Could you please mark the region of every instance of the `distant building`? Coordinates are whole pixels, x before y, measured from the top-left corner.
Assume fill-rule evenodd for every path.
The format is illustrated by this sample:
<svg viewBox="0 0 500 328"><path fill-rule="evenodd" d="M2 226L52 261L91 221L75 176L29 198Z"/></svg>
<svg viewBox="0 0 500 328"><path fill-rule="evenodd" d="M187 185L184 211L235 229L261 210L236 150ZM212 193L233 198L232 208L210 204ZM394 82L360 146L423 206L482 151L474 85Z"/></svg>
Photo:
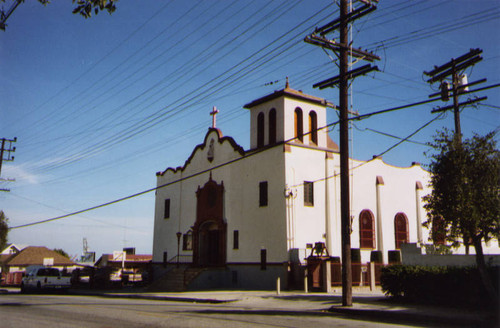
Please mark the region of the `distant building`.
<svg viewBox="0 0 500 328"><path fill-rule="evenodd" d="M6 244L8 245L1 251L0 256L0 273L4 272L4 266L3 264L14 255L18 253L23 249L27 247L26 245L25 245Z"/></svg>
<svg viewBox="0 0 500 328"><path fill-rule="evenodd" d="M128 271L140 272L148 270L151 264L152 260L152 255L138 254L126 254L124 259L122 255L118 256L111 254L104 254L96 261L95 266L97 268L102 268L106 267L115 269L119 269L123 268Z"/></svg>
<svg viewBox="0 0 500 328"><path fill-rule="evenodd" d="M152 255L144 254L135 254L135 249L131 252L132 249L124 249L124 251L113 252L113 254L104 254L96 261L95 266L99 271L103 269L109 273L109 280L114 281L118 280L123 281L124 277L127 276L127 281L136 282L148 280L144 277L148 277L151 270L152 260Z"/></svg>
<svg viewBox="0 0 500 328"><path fill-rule="evenodd" d="M0 255L11 255L19 253L22 250L28 246L26 245L18 245L11 243L13 244L7 244L6 248L1 251Z"/></svg>
<svg viewBox="0 0 500 328"><path fill-rule="evenodd" d="M291 271L303 262L316 242L324 242L331 256L341 256L339 148L330 138L326 129L328 104L324 99L305 94L289 87L288 81L286 87L243 106L250 111L250 150L244 150L231 136L224 136L215 123L215 109L213 123L201 144L197 145L183 166L158 172L154 225L153 262L186 263L199 268L205 268L192 284L193 288L274 288L278 276L286 286ZM369 161L351 160L351 217L352 223L351 246L360 249L362 262L368 262L372 251L381 251L384 263L388 262L388 251L399 249L402 243L415 242L422 243L428 241L428 233L420 224L427 218L421 198L428 193L429 174L417 164L407 167L397 167L384 163L380 157Z"/></svg>
<svg viewBox="0 0 500 328"><path fill-rule="evenodd" d="M1 262L3 283L10 285L16 285L20 284L20 280L27 267L31 265L42 265L54 267L62 271L66 271L70 272L78 266L68 258L54 251L42 246L28 246L19 250L19 248L11 245L10 249L14 254L2 254Z"/></svg>

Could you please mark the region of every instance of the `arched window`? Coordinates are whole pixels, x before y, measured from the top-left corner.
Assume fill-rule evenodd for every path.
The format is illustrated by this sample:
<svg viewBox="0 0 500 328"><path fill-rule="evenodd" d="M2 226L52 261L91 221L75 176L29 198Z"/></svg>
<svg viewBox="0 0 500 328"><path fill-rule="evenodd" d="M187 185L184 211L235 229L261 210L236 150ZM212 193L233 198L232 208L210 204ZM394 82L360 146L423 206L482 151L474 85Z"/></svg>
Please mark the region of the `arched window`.
<svg viewBox="0 0 500 328"><path fill-rule="evenodd" d="M317 116L316 112L312 111L309 114L309 125L310 139L311 143L315 144L316 146L318 143L317 122Z"/></svg>
<svg viewBox="0 0 500 328"><path fill-rule="evenodd" d="M302 111L300 108L296 108L294 113L295 133L295 138L297 138L297 140L303 142L303 116Z"/></svg>
<svg viewBox="0 0 500 328"><path fill-rule="evenodd" d="M395 217L394 223L395 229L395 237L396 249L400 249L402 243L408 243L409 241L408 224L408 220L405 214L403 213L397 213Z"/></svg>
<svg viewBox="0 0 500 328"><path fill-rule="evenodd" d="M276 110L273 108L272 108L269 113L269 144L271 144L271 145L276 143L276 132L277 134L276 127Z"/></svg>
<svg viewBox="0 0 500 328"><path fill-rule="evenodd" d="M373 213L369 210L363 210L360 214L359 218L360 240L360 248L369 249L375 249L375 239L374 218Z"/></svg>
<svg viewBox="0 0 500 328"><path fill-rule="evenodd" d="M257 147L259 148L264 146L264 113L260 112L258 115L257 120Z"/></svg>

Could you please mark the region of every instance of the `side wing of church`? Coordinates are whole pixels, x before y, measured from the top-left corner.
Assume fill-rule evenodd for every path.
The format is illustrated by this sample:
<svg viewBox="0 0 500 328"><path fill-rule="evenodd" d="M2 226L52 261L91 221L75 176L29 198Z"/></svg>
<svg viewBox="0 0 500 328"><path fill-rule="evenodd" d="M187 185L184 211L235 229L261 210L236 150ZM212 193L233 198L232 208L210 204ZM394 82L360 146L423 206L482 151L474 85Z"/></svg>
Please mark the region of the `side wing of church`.
<svg viewBox="0 0 500 328"><path fill-rule="evenodd" d="M308 95L289 87L288 82L285 88L258 99L244 106L250 113L251 138L250 149L244 150L233 138L226 136L213 124L202 143L196 146L184 165L157 173L153 252L153 262L184 264L205 270L194 282L195 288L248 288L273 289L279 276L284 283L290 283L291 272L309 256L315 243L323 243L331 256L341 256L339 148L330 138L325 128L327 112L330 105L323 99ZM429 174L417 164L404 168L387 165L379 157L367 162L351 160L351 200L352 226L351 243L353 248L359 248L362 262L369 262L372 251L380 251L386 264L388 260L388 251L399 249L402 243L427 241L428 236L421 224L426 218L421 199L428 191Z"/></svg>

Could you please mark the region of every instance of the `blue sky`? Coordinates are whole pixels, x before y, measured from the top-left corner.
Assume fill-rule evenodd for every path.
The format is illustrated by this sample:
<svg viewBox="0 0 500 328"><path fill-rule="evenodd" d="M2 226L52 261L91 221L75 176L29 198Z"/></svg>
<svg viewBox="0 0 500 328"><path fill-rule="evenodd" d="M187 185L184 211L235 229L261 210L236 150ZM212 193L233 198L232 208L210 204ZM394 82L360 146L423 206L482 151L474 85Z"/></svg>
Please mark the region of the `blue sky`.
<svg viewBox="0 0 500 328"><path fill-rule="evenodd" d="M35 1L27 1L19 6L9 19L6 31L0 34L0 138L17 138L15 161L3 163L2 178L15 178L16 182L0 182L0 188L9 188L11 193L0 192L0 206L14 226L51 218L98 205L154 187L156 182L155 173L168 167L182 165L196 145L202 142L211 121L209 113L214 105L221 111L216 121L223 134L231 136L247 150L249 146L249 115L242 105L284 86L287 75L292 88L338 103L338 89L313 90L314 83L338 74L333 55L302 41L307 34L338 16L338 6L331 0L299 1L120 1L112 16L104 12L87 20L71 13L71 1L56 1L44 7ZM377 64L380 71L355 79L351 90L352 108L362 114L424 100L437 89L426 82L422 73L476 48L483 49L483 61L466 70L470 82L487 77L485 85L500 83L500 4L497 0L415 1L382 0L376 11L357 21L352 29L354 45L374 52L382 58ZM61 248L73 255L80 255L83 237L87 238L90 248L99 254L134 246L139 253L151 253L154 210L154 192L120 203L53 222L12 230L9 235L10 242ZM351 153L355 159L369 159L391 147L397 140L372 130L404 138L437 116L430 113L433 108L448 104L437 102L374 117L354 123L351 131L352 143ZM413 162L428 163L426 142L442 127L453 129L453 115L449 113L422 130L412 138L383 156L390 165L409 166ZM495 88L475 94L488 97L483 106L464 108L461 114L462 131L465 138L475 133L484 134L499 127L500 88ZM327 121L336 122L336 113L331 109ZM334 127L330 136L338 141L338 128Z"/></svg>

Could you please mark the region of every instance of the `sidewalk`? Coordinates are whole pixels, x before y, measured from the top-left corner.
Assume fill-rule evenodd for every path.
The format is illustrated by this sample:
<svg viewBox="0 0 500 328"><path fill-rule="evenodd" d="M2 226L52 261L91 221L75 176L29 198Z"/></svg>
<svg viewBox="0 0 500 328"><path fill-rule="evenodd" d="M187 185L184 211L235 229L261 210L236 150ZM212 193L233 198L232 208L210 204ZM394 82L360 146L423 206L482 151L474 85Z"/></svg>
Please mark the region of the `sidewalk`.
<svg viewBox="0 0 500 328"><path fill-rule="evenodd" d="M250 307L256 311L277 311L277 313L290 313L308 315L324 315L328 314L345 316L352 319L417 326L480 327L500 327L500 322L492 311L458 308L430 306L413 304L400 304L386 298L382 292L378 291L353 290L353 307L342 307L342 296L340 290L332 293L306 293L294 291L285 291L278 294L272 291L214 291L149 293L124 289L119 291L103 291L73 290L72 294L107 297L128 298L182 302L218 304L231 302L242 307Z"/></svg>
<svg viewBox="0 0 500 328"><path fill-rule="evenodd" d="M278 294L274 291L213 291L179 292L154 292L150 293L140 289L125 288L120 290L111 290L107 291L78 289L70 290L68 294L116 298L127 298L179 302L217 304L230 303L256 313L261 312L271 312L277 315L322 315L343 316L347 318L366 321L425 327L500 327L499 315L486 310L477 310L439 306L429 306L418 304L402 304L389 299L379 290L373 291L362 289L353 289L353 304L350 308L342 306L342 295L340 290L335 290L331 293L306 293L298 291L284 291ZM0 302L2 293L17 293L19 288L5 288L0 291Z"/></svg>

